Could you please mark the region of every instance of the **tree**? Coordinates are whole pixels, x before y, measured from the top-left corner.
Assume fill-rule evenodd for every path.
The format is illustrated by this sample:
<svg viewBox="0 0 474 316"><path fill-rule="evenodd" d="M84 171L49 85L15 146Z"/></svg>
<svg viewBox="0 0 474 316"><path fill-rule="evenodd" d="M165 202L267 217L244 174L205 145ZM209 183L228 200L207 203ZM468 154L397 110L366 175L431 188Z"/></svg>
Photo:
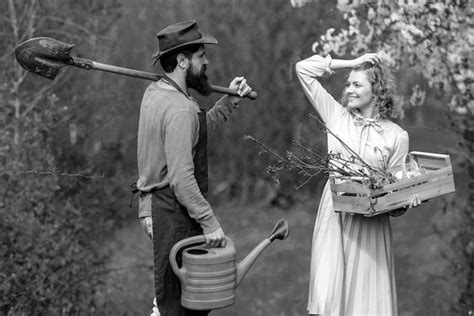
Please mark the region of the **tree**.
<svg viewBox="0 0 474 316"><path fill-rule="evenodd" d="M78 3L74 1L43 1L29 0L17 1L9 0L1 3L1 31L0 44L3 54L0 58L1 74L0 99L3 104L0 111L0 163L0 212L2 219L0 226L0 281L0 314L10 315L49 314L59 315L89 313L95 309L93 296L100 278L93 274L102 267L103 257L97 251L96 240L91 240L90 235L99 236L110 216L106 211L100 212L100 185L91 178L104 178L99 174L95 175L86 155L71 155L76 139L74 127L81 123L70 102L85 100L74 96L75 89L70 84L71 73L64 72L52 82L26 73L14 59L13 49L16 45L30 38L40 36L53 36L85 43L84 39L99 41L100 37L117 16L115 0L96 3Z"/></svg>
<svg viewBox="0 0 474 316"><path fill-rule="evenodd" d="M347 26L337 30L331 26L313 45L314 53L358 56L365 52L382 51L390 56L395 67L405 73L421 75L428 86L417 84L407 85L411 91L405 91L409 96L406 106L419 106L424 104L427 89L446 104L444 113L449 117L449 128L458 133L463 140L450 150L457 158L453 162L458 164L458 168L465 169L470 176L469 189L474 185L474 127L472 123L474 112L474 86L472 64L474 46L473 9L470 1L462 0L431 1L401 0L338 0L338 8L343 14ZM458 302L452 305L455 312L471 310L474 305L474 247L472 243L472 229L474 225L474 215L471 210L473 195L462 188L458 188L458 199L450 207L459 209L462 219L450 242L458 252L458 256L464 258L464 267L468 270L465 288ZM310 0L291 0L293 6L300 7L310 2Z"/></svg>

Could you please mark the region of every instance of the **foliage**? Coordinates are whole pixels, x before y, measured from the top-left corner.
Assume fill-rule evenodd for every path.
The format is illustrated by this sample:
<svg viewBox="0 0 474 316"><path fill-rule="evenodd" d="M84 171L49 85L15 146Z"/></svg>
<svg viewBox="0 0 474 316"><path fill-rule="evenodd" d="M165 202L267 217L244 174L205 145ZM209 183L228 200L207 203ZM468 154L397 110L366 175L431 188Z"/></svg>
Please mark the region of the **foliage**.
<svg viewBox="0 0 474 316"><path fill-rule="evenodd" d="M313 45L314 51L323 54L334 53L341 56L349 53L353 56L358 56L369 51L383 51L391 56L397 68L409 67L423 74L430 86L451 96L448 106L453 110L461 114L474 114L474 81L472 80L474 73L470 66L473 58L474 44L474 9L469 5L469 1L408 2L402 1L393 1L391 5L384 1L373 1L363 5L351 7L349 11L344 13L344 18L347 22L347 28L343 28L338 32L333 28L328 29L325 34L321 36L321 40ZM410 100L411 105L422 104L424 98L420 97L419 86L415 86L413 93L417 96L413 96Z"/></svg>
<svg viewBox="0 0 474 316"><path fill-rule="evenodd" d="M101 282L99 271L105 258L96 248L100 238L110 228L112 215L108 206L104 206L104 175L97 173L87 152L78 152L76 145L75 126L81 125L69 100L81 101L81 96L71 98L70 93L77 89L68 87L67 72L62 73L55 81L48 81L32 75L21 69L13 55L13 48L22 41L39 36L54 36L77 39L94 34L95 39L110 27L110 22L117 18L114 1L95 3L78 3L74 1L10 1L0 3L2 18L0 22L2 31L0 46L5 53L0 59L3 81L0 86L0 99L3 104L0 113L0 163L0 214L2 218L0 225L0 272L0 313L7 315L67 315L93 312L95 308L93 297L97 284Z"/></svg>

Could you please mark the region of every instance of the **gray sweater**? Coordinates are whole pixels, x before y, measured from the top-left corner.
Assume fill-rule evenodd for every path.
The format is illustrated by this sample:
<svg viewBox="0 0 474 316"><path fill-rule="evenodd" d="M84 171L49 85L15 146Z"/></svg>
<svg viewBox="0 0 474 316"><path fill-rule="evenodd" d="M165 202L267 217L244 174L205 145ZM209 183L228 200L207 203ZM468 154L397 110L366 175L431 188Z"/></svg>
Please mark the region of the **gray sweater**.
<svg viewBox="0 0 474 316"><path fill-rule="evenodd" d="M150 84L144 94L141 105L139 122L137 155L139 178L137 182L137 188L143 192L149 192L154 189L159 189L169 185L178 200L188 211L189 215L201 225L204 233L211 233L220 227L211 207L200 191L195 178L193 159L199 136L199 123L198 114L200 108L193 96L186 96L164 81L158 81ZM230 113L237 107L224 96L206 114L208 131L213 131L227 120ZM139 201L139 217L151 216L152 194L141 194Z"/></svg>

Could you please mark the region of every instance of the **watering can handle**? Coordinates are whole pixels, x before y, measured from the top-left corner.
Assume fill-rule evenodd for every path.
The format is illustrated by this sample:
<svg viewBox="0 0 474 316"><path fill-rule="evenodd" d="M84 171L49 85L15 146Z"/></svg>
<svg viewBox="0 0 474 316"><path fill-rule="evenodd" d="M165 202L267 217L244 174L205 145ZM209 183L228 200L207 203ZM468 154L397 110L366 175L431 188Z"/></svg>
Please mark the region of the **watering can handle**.
<svg viewBox="0 0 474 316"><path fill-rule="evenodd" d="M205 236L203 235L199 235L191 237L182 240L176 243L172 248L170 252L169 259L171 265L174 272L180 279L182 281L184 280L183 269L179 269L177 262L176 257L179 251L184 247L189 246L194 244L198 244L206 242Z"/></svg>

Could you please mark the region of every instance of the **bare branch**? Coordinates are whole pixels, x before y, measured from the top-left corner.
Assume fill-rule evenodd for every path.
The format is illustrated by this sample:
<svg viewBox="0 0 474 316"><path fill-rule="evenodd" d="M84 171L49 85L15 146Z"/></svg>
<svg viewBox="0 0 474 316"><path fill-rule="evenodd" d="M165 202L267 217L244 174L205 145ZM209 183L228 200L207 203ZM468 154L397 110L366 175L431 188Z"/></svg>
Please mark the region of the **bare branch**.
<svg viewBox="0 0 474 316"><path fill-rule="evenodd" d="M48 171L30 170L23 171L19 170L1 170L0 174L24 174L45 175L63 176L70 177L79 177L83 178L92 179L104 178L106 174L98 175L88 175L81 173L82 172L72 174L63 172Z"/></svg>
<svg viewBox="0 0 474 316"><path fill-rule="evenodd" d="M55 80L50 82L48 85L44 86L36 93L34 98L25 109L21 114L21 117L25 117L30 111L36 107L39 102L44 97L45 93L54 88L58 88L63 85L68 81L63 79L64 76L65 78L66 72L61 72L55 79Z"/></svg>
<svg viewBox="0 0 474 316"><path fill-rule="evenodd" d="M53 16L44 16L42 17L46 20L48 20L61 23L62 24L71 26L76 29L82 31L88 35L96 34L94 32L79 24L74 22L69 19Z"/></svg>
<svg viewBox="0 0 474 316"><path fill-rule="evenodd" d="M340 138L331 131L320 118L310 114L318 123L321 127L322 131L334 136L348 152L350 157L346 158L340 153L323 153L306 146L294 140L291 145L299 151L297 152L288 151L286 158L282 156L258 140L251 136L245 136L244 140L250 140L262 147L264 151L269 153L276 157L278 161L272 164L267 168L267 172L271 174L274 180L278 182L278 176L281 171L286 170L298 170L298 174L303 175L307 178L296 187L297 190L309 182L315 177L322 172L330 174L335 177L340 178L363 178L369 180L374 188L378 187L386 183L392 183L396 179L386 170L385 159L382 163L383 167L380 168L368 165L365 161ZM379 150L382 155L382 159L384 159L382 152Z"/></svg>
<svg viewBox="0 0 474 316"><path fill-rule="evenodd" d="M369 170L377 174L381 174L384 175L385 171L379 168L374 167L370 165L361 157L349 146L338 136L331 131L320 118L312 114L309 114L312 118L316 120L323 130L323 132L329 133L331 135L336 138L343 147L349 152L351 156L355 157L360 164L361 164Z"/></svg>
<svg viewBox="0 0 474 316"><path fill-rule="evenodd" d="M79 34L74 34L74 33L63 30L57 29L50 29L47 31L48 35L52 35L52 36L56 35L60 35L65 37L74 39L74 41L79 42L83 42L85 41L94 46L96 43L91 39L95 37L87 37L85 38Z"/></svg>
<svg viewBox="0 0 474 316"><path fill-rule="evenodd" d="M298 190L302 187L308 183L316 176L320 173L319 171L316 173L311 175L303 182L298 185L297 185L295 189Z"/></svg>
<svg viewBox="0 0 474 316"><path fill-rule="evenodd" d="M27 20L26 18L27 23L26 30L22 38L22 41L26 39L26 38L30 38L34 35L35 31L36 15L38 9L36 0L31 0L30 5L25 12L29 12Z"/></svg>
<svg viewBox="0 0 474 316"><path fill-rule="evenodd" d="M249 135L247 135L242 138L245 140L250 140L259 145L263 148L265 149L265 151L273 155L282 161L284 161L288 162L288 160L284 158L270 148L266 145L259 141L253 137Z"/></svg>
<svg viewBox="0 0 474 316"><path fill-rule="evenodd" d="M18 23L15 5L13 0L8 0L9 13L10 17L10 24L12 28L13 35L16 41L18 41L19 37L19 32Z"/></svg>

